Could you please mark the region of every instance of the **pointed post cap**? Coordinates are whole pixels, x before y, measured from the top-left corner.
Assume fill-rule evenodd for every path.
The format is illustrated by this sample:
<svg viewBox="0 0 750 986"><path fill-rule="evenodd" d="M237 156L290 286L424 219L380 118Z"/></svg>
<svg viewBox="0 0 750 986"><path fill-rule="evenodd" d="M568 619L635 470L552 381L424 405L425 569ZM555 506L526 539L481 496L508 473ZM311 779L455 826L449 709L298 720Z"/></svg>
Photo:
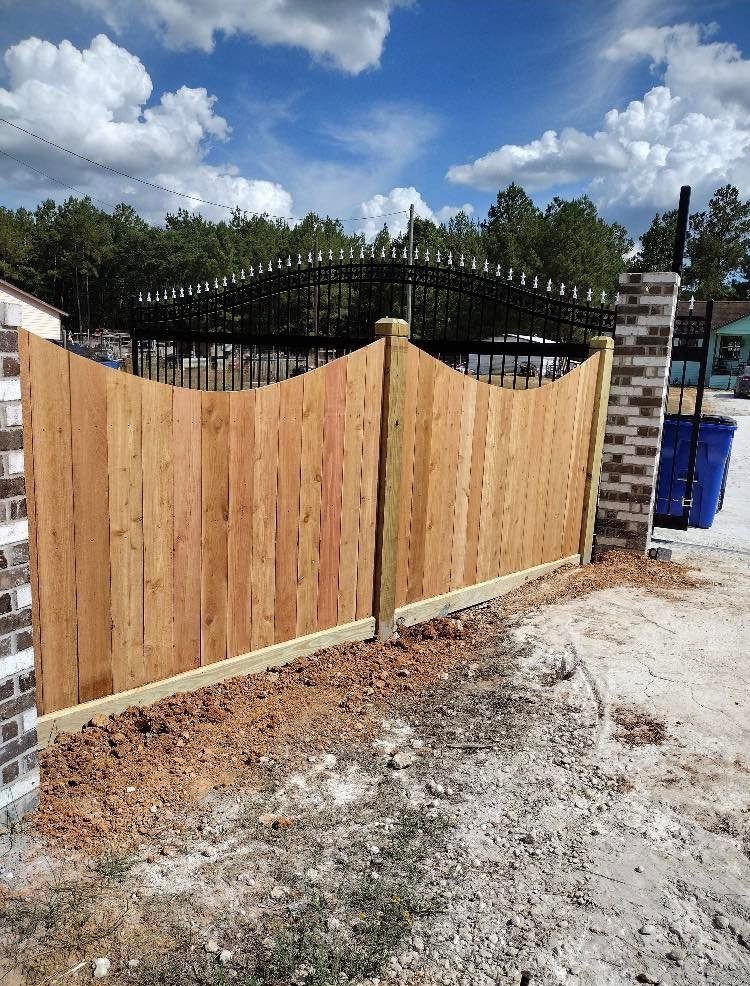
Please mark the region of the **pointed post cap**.
<svg viewBox="0 0 750 986"><path fill-rule="evenodd" d="M378 337L402 337L409 338L410 333L409 329L409 325L404 319L398 318L381 318L375 324L375 335Z"/></svg>

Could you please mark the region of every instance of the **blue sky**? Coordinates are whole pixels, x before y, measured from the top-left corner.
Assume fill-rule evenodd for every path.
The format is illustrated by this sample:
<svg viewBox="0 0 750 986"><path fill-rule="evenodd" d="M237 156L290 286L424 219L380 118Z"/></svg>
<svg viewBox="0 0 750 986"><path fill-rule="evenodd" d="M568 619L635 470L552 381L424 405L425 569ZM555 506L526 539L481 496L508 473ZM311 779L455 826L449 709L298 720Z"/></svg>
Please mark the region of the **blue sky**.
<svg viewBox="0 0 750 986"><path fill-rule="evenodd" d="M590 193L608 217L620 219L637 235L655 210L674 206L681 183L692 183L697 206L720 184L731 180L750 196L750 20L747 3L667 0L420 0L221 0L72 0L64 4L0 0L0 46L5 54L0 76L0 116L120 170L206 199L284 215L301 215L311 209L346 218L385 214L415 201L421 214L442 218L464 205L482 218L499 187L517 179L542 206L555 194ZM27 169L29 165L108 202L129 201L152 220L186 202L93 168L0 124L0 148L21 162L0 157L1 203L7 206L33 205L46 195L62 198L69 192ZM358 225L370 233L383 223L376 219ZM388 218L396 230L403 221L401 214ZM202 208L215 219L222 209Z"/></svg>

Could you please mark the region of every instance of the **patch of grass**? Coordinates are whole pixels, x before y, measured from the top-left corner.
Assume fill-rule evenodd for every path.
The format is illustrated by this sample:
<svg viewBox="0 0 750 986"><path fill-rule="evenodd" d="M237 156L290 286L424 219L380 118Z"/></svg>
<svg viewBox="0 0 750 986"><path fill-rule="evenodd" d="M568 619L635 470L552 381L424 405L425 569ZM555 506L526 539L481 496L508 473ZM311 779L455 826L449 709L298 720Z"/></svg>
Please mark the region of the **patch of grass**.
<svg viewBox="0 0 750 986"><path fill-rule="evenodd" d="M50 881L33 897L9 896L0 914L0 979L14 971L22 972L25 982L39 982L61 972L59 960L69 957L72 963L117 935L124 922L125 908L114 905L102 895L102 885L94 880L85 879L80 881Z"/></svg>
<svg viewBox="0 0 750 986"><path fill-rule="evenodd" d="M106 883L122 883L125 879L136 862L136 858L113 853L103 856L97 860L93 867L94 872Z"/></svg>

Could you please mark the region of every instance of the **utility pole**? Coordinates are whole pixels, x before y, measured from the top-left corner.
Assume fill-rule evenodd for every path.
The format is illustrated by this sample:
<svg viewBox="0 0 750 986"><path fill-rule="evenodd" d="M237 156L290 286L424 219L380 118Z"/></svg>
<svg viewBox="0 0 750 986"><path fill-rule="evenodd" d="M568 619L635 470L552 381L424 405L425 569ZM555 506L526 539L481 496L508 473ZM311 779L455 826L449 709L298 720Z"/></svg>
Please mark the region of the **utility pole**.
<svg viewBox="0 0 750 986"><path fill-rule="evenodd" d="M690 185L681 186L674 245L672 271L680 275L682 274L690 204L691 190Z"/></svg>
<svg viewBox="0 0 750 986"><path fill-rule="evenodd" d="M413 265L413 248L414 226L414 204L412 203L409 210L408 241L408 255L409 281L407 285L407 297L406 320L411 327L412 315L412 295L413 287L411 281L411 269Z"/></svg>

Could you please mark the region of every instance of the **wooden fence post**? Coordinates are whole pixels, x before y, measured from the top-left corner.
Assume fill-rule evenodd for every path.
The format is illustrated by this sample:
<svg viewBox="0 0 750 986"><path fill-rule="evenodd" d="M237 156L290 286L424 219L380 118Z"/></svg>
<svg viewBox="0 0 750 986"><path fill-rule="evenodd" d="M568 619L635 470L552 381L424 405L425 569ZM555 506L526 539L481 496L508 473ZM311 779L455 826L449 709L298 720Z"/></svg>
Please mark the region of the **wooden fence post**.
<svg viewBox="0 0 750 986"><path fill-rule="evenodd" d="M376 622L376 636L383 640L393 635L396 593L396 573L398 546L401 470L403 439L403 421L405 402L406 366L409 326L405 320L397 318L382 318L375 323L375 334L385 340L376 524L375 570L374 579L374 614Z"/></svg>
<svg viewBox="0 0 750 986"><path fill-rule="evenodd" d="M599 361L596 384L586 476L579 550L582 564L590 563L592 555L594 528L602 463L604 437L605 433L609 400L614 344L614 339L603 336L590 339L590 355L599 354Z"/></svg>

